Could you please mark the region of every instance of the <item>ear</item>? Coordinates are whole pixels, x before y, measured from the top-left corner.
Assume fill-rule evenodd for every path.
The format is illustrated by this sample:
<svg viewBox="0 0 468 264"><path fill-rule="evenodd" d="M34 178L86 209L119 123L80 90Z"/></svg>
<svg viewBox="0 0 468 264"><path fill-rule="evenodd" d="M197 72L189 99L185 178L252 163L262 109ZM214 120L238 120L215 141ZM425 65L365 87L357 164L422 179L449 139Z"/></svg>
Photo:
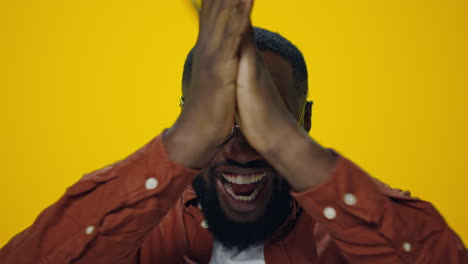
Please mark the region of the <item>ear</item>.
<svg viewBox="0 0 468 264"><path fill-rule="evenodd" d="M310 132L312 125L312 111L313 101L307 101L305 107L304 112L305 110L304 117L304 125L303 123L304 128L308 134Z"/></svg>

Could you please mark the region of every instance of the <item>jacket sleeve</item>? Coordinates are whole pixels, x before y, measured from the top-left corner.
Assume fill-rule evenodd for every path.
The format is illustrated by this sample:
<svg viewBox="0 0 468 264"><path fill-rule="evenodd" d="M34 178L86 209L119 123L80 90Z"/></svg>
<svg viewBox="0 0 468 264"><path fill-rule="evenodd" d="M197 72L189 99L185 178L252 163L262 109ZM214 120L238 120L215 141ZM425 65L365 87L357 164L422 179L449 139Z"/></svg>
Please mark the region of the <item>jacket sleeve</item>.
<svg viewBox="0 0 468 264"><path fill-rule="evenodd" d="M0 264L29 264L38 263L42 264L93 263L138 263L138 251L142 243L149 234L158 224L175 203L183 191L191 182L198 172L176 164L169 159L160 135L145 146L124 160L84 176L79 182L69 188L60 200L42 212L31 227L14 237L0 252Z"/></svg>
<svg viewBox="0 0 468 264"><path fill-rule="evenodd" d="M373 178L346 158L339 156L334 171L329 180L318 186L300 193L293 193L293 195L306 212L314 218L330 235L349 263L354 264L377 263L406 263L410 264L443 263L457 264L468 263L468 253L458 236L453 232L438 212L430 203L409 196L398 190L393 189Z"/></svg>

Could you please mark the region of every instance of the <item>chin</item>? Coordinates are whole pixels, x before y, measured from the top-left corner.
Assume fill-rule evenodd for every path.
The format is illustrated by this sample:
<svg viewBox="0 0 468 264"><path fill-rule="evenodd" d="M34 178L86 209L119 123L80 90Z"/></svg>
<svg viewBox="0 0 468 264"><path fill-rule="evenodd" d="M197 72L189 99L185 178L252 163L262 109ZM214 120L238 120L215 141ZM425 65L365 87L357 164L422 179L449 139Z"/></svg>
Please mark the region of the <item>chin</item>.
<svg viewBox="0 0 468 264"><path fill-rule="evenodd" d="M230 209L224 204L222 200L219 201L221 208L227 219L237 223L250 223L257 222L263 218L265 214L266 205L265 206L265 208L262 208L254 211L248 212L237 212ZM267 202L264 203L267 204L269 203Z"/></svg>

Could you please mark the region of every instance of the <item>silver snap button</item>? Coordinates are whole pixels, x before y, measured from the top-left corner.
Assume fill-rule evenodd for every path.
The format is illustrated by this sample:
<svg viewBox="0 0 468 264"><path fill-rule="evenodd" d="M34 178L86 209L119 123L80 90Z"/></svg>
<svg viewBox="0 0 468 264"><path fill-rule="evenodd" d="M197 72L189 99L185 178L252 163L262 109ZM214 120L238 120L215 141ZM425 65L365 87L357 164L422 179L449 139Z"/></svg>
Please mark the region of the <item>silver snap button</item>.
<svg viewBox="0 0 468 264"><path fill-rule="evenodd" d="M91 235L94 231L95 227L94 229L94 226L88 226L85 231L85 232L87 235Z"/></svg>
<svg viewBox="0 0 468 264"><path fill-rule="evenodd" d="M357 203L357 199L356 199L355 195L351 194L352 193L348 193L344 195L343 199L345 203L346 204L350 206L352 206L356 204Z"/></svg>
<svg viewBox="0 0 468 264"><path fill-rule="evenodd" d="M147 190L151 190L155 189L158 185L158 183L157 179L153 178L150 178L146 180L145 185L145 186Z"/></svg>
<svg viewBox="0 0 468 264"><path fill-rule="evenodd" d="M404 242L402 246L405 252L409 253L410 251L411 253L412 248L411 244L408 242Z"/></svg>
<svg viewBox="0 0 468 264"><path fill-rule="evenodd" d="M331 220L335 219L336 217L336 210L334 208L330 207L326 207L323 211L324 216L328 219Z"/></svg>

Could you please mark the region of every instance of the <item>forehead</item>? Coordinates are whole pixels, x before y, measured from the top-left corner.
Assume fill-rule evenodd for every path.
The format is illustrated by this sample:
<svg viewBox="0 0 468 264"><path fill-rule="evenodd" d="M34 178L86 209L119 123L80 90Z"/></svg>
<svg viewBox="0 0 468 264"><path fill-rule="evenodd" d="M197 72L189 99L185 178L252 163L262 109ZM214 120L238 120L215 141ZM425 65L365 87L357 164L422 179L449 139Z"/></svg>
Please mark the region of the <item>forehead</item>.
<svg viewBox="0 0 468 264"><path fill-rule="evenodd" d="M270 51L260 51L261 55L266 66L269 71L278 91L290 112L297 115L302 103L302 99L298 90L295 84L293 69L290 63L286 60L280 56Z"/></svg>

